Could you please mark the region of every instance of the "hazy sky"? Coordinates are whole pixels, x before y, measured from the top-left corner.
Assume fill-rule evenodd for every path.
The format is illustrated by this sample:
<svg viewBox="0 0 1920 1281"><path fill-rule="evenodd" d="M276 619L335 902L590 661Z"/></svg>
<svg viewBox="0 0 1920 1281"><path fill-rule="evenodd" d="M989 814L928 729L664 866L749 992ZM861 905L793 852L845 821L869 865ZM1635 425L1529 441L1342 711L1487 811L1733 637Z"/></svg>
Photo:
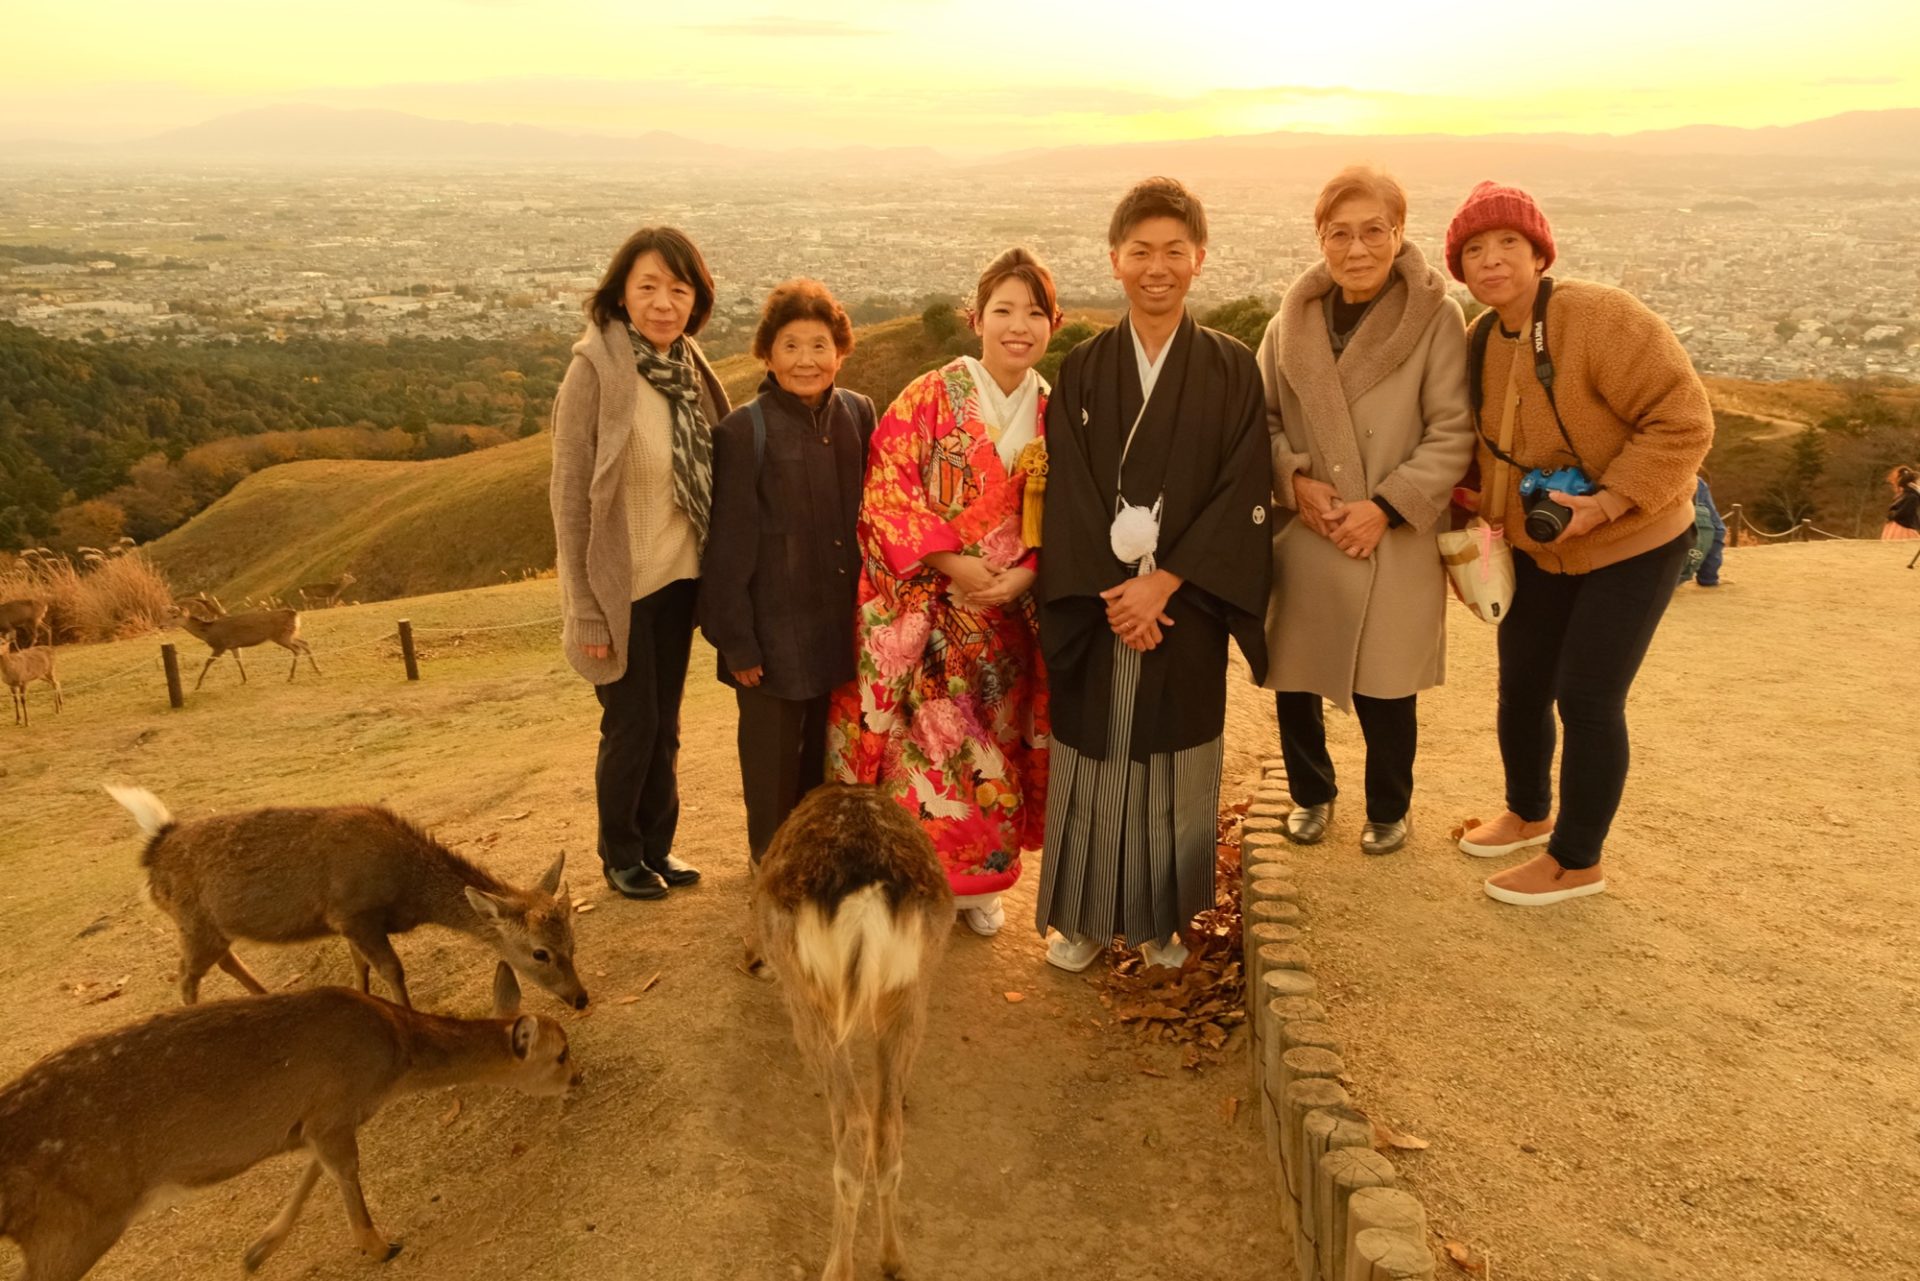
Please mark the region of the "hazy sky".
<svg viewBox="0 0 1920 1281"><path fill-rule="evenodd" d="M248 0L8 0L0 9L0 139L137 137L247 107L290 102L399 109L442 118L525 123L608 134L663 129L698 138L759 145L928 144L956 152L1301 128L1342 132L1630 131L1692 123L1776 125L1857 109L1920 105L1920 7L1907 0L1512 0L1498 4L1177 0L991 4L953 0L837 0L801 5L769 0L352 0L291 6Z"/></svg>

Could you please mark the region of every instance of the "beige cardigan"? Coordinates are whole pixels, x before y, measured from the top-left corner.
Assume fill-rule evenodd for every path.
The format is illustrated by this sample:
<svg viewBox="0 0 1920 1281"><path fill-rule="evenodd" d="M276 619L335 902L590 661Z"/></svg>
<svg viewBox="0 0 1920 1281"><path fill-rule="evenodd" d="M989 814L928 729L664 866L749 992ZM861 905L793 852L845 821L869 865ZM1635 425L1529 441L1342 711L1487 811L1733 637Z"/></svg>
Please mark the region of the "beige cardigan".
<svg viewBox="0 0 1920 1281"><path fill-rule="evenodd" d="M1445 579L1434 536L1454 486L1466 471L1473 449L1466 371L1466 334L1461 307L1448 296L1444 279L1408 244L1394 262L1401 281L1379 297L1336 364L1328 337L1322 299L1335 286L1324 263L1307 270L1290 288L1257 353L1266 392L1278 515L1274 536L1274 592L1267 619L1270 689L1315 692L1350 710L1352 694L1399 699L1444 680ZM1292 479L1299 471L1333 486L1345 503L1365 502L1379 494L1407 523L1385 531L1371 558L1351 558L1298 519Z"/></svg>
<svg viewBox="0 0 1920 1281"><path fill-rule="evenodd" d="M617 680L626 670L634 573L629 515L629 449L639 411L640 379L624 320L617 319L602 327L589 327L572 349L573 357L555 399L552 423L553 463L550 487L563 615L563 650L572 666L596 686ZM711 426L731 411L727 396L698 345L688 339L701 384L703 410ZM613 656L603 659L588 657L582 646L610 643Z"/></svg>

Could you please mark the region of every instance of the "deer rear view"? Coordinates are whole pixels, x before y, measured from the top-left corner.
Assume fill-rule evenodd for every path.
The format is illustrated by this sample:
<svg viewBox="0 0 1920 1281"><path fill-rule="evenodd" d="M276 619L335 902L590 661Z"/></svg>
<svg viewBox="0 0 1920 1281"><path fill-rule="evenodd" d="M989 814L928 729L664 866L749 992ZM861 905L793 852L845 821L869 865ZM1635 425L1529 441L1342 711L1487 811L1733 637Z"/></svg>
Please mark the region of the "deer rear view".
<svg viewBox="0 0 1920 1281"><path fill-rule="evenodd" d="M310 645L299 636L299 612L292 609L261 610L228 615L218 611L217 604L202 596L177 602L171 619L210 647L211 652L195 684L196 691L200 688L208 671L217 659L228 652L232 652L244 684L247 679L239 650L271 641L293 654L288 680L294 680L300 656L306 655L315 674L319 674Z"/></svg>
<svg viewBox="0 0 1920 1281"><path fill-rule="evenodd" d="M0 631L0 681L7 685L11 694L16 724L30 727L27 694L28 685L36 681L44 681L53 688L55 714L62 710L64 699L55 668L54 647L50 644L38 645L26 650L14 649L12 634Z"/></svg>
<svg viewBox="0 0 1920 1281"><path fill-rule="evenodd" d="M764 858L752 891L751 924L757 948L780 979L797 1043L825 1089L834 1148L835 1213L824 1281L846 1281L853 1276L853 1243L865 1182L875 1181L884 1271L896 1277L905 1265L896 1212L903 1165L904 1091L924 1032L929 983L952 928L955 908L945 872L926 833L899 804L870 786L827 785L810 792L778 831ZM855 1070L853 1041L871 1035L876 1069L875 1089L869 1100Z"/></svg>
<svg viewBox="0 0 1920 1281"><path fill-rule="evenodd" d="M519 992L505 963L496 972L494 1019L469 1020L421 1014L337 987L161 1013L139 1024L79 1042L40 1061L0 1091L0 1233L18 1243L26 1261L22 1281L73 1281L87 1273L146 1206L165 1190L204 1187L229 1179L274 1155L303 1149L310 1158L283 1210L243 1257L253 1271L285 1240L322 1171L331 1176L340 1190L355 1243L367 1256L384 1262L399 1251L373 1224L360 1186L356 1129L389 1099L404 1092L465 1083L507 1085L533 1095L562 1095L574 1079L566 1033L550 1019L516 1015Z"/></svg>
<svg viewBox="0 0 1920 1281"><path fill-rule="evenodd" d="M575 970L571 899L563 879L564 851L532 889L515 889L383 807L351 806L259 809L177 823L160 800L145 790L111 785L105 790L132 814L149 839L142 857L152 899L178 926L181 951L180 993L185 1004L197 1001L201 979L215 964L256 995L266 990L230 950L234 939L287 944L338 934L349 943L361 992L369 991L369 969L378 971L402 1005L411 1005L402 965L388 937L430 923L479 938L522 975L578 1009L590 1000Z"/></svg>

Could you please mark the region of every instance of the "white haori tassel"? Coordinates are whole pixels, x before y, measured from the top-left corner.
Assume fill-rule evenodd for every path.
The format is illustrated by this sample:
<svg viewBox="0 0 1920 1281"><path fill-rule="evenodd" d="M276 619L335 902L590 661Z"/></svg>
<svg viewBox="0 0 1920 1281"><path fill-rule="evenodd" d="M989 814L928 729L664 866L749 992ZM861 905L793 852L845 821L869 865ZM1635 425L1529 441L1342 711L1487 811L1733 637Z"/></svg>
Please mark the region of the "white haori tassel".
<svg viewBox="0 0 1920 1281"><path fill-rule="evenodd" d="M1136 576L1146 576L1156 569L1155 555L1159 537L1162 500L1157 498L1151 509L1119 500L1118 509L1110 528L1110 546L1117 559L1128 564L1137 563Z"/></svg>

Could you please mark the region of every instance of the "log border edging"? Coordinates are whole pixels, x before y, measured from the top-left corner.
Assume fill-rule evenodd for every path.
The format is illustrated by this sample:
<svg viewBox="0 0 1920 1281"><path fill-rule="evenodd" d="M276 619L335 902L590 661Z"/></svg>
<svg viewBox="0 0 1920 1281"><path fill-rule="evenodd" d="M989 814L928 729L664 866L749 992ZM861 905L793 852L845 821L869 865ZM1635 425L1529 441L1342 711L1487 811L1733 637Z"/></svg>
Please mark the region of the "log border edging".
<svg viewBox="0 0 1920 1281"><path fill-rule="evenodd" d="M1250 1077L1274 1177L1274 1196L1291 1239L1298 1281L1427 1281L1435 1275L1423 1206L1399 1185L1391 1161L1372 1150L1370 1126L1347 1105L1344 1050L1328 1025L1323 996L1312 969L1310 917L1300 901L1300 881L1282 831L1286 809L1284 761L1266 759L1239 833ZM1351 1202L1365 1193L1367 1202L1355 1213Z"/></svg>

